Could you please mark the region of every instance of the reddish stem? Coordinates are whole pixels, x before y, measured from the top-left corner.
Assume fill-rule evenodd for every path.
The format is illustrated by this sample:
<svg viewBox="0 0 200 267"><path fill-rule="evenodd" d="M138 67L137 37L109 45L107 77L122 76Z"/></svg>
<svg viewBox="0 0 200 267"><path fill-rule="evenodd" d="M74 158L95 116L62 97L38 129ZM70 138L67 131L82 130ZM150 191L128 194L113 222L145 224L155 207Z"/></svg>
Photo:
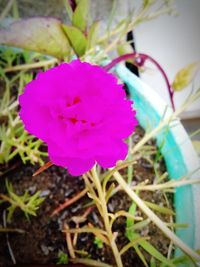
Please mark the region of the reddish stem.
<svg viewBox="0 0 200 267"><path fill-rule="evenodd" d="M167 86L169 96L170 100L173 110L175 110L175 106L173 97L174 93L174 92L171 87L170 83L165 71L164 70L158 62L150 56L145 54L140 54L140 57L145 58L145 60L148 60L154 64L158 69L161 73L164 79Z"/></svg>
<svg viewBox="0 0 200 267"><path fill-rule="evenodd" d="M104 68L107 72L108 71L114 67L114 66L123 61L125 61L129 59L136 59L134 58L139 57L139 54L138 54L134 52L133 53L129 53L118 57L114 59L108 64L104 66Z"/></svg>
<svg viewBox="0 0 200 267"><path fill-rule="evenodd" d="M33 177L39 174L53 165L55 165L53 163L49 161L49 162L46 163L42 166L32 175Z"/></svg>
<svg viewBox="0 0 200 267"><path fill-rule="evenodd" d="M52 212L50 216L52 217L59 213L60 212L64 209L77 201L81 198L86 195L87 191L87 189L85 189L81 191L70 199L66 199L64 203L60 205Z"/></svg>
<svg viewBox="0 0 200 267"><path fill-rule="evenodd" d="M132 52L134 53L132 53L126 54L116 58L110 62L110 63L105 66L104 67L105 70L108 71L116 65L121 62L130 59L135 59L135 63L140 67L144 66L144 65L147 59L148 60L154 64L158 69L161 73L164 79L167 86L169 97L173 110L175 110L174 100L173 97L174 93L172 89L167 76L164 70L158 62L150 56L145 54Z"/></svg>

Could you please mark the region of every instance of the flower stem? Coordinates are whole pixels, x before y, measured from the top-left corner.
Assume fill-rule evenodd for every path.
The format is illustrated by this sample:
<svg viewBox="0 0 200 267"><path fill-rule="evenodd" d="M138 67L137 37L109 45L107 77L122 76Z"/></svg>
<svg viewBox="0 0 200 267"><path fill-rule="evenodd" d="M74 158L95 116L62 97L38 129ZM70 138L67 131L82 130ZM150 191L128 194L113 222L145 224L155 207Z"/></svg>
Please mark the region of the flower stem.
<svg viewBox="0 0 200 267"><path fill-rule="evenodd" d="M169 96L170 100L173 110L175 110L174 97L173 99L174 92L171 87L170 83L165 71L164 70L158 62L150 56L145 54L140 54L139 53L140 57L144 58L144 60L148 60L154 64L158 69L161 73L164 79L167 86Z"/></svg>
<svg viewBox="0 0 200 267"><path fill-rule="evenodd" d="M111 226L108 213L106 201L106 197L103 191L101 183L97 174L96 167L97 166L94 166L91 171L93 179L93 181L95 184L98 194L101 205L102 211L101 213L103 217L105 229L107 233L110 245L114 255L116 263L118 267L123 267L123 266L120 254L115 241L115 237L112 232Z"/></svg>
<svg viewBox="0 0 200 267"><path fill-rule="evenodd" d="M174 97L173 99L174 93L174 92L171 87L169 80L164 70L158 62L150 56L146 54L133 52L134 53L129 53L116 58L110 62L110 63L105 66L104 67L105 70L108 71L116 65L121 62L130 59L135 59L135 64L140 67L144 66L144 65L147 59L148 60L154 64L160 72L162 75L165 81L167 88L169 97L171 104L173 110L175 110Z"/></svg>
<svg viewBox="0 0 200 267"><path fill-rule="evenodd" d="M119 184L129 196L148 217L168 238L184 252L188 255L190 256L197 261L200 262L200 255L199 255L185 244L185 243L174 234L162 221L151 209L146 206L146 205L139 197L130 187L124 180L122 176L121 176L119 172L115 172L113 175Z"/></svg>

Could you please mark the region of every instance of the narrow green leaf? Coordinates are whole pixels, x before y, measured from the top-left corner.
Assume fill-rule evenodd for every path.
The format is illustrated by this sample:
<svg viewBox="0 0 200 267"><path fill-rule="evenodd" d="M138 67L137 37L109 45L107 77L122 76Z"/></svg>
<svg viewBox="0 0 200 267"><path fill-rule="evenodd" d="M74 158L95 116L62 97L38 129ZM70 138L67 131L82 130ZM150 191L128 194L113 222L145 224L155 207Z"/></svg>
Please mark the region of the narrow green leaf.
<svg viewBox="0 0 200 267"><path fill-rule="evenodd" d="M165 257L153 246L147 241L145 240L140 240L139 242L138 240L138 245L142 247L145 250L153 257L163 263L167 264L168 266L175 267L175 265L169 260ZM132 228L134 224L134 221L129 218L127 218L126 227L127 227L126 231L126 235L130 242L131 241L140 237L140 235L131 230L131 226ZM129 209L129 213L132 215L134 215L136 210L136 204L133 202ZM136 249L134 245L133 247Z"/></svg>
<svg viewBox="0 0 200 267"><path fill-rule="evenodd" d="M128 42L124 42L126 43L122 43L117 46L117 51L119 55L119 56L130 53L133 53L133 50L131 46Z"/></svg>
<svg viewBox="0 0 200 267"><path fill-rule="evenodd" d="M66 11L66 12L69 17L70 21L72 21L73 13L73 11L71 6L68 0L64 0L64 4Z"/></svg>
<svg viewBox="0 0 200 267"><path fill-rule="evenodd" d="M150 267L156 267L156 262L154 258L152 256L150 262Z"/></svg>
<svg viewBox="0 0 200 267"><path fill-rule="evenodd" d="M133 49L129 43L127 42L123 43L122 43L117 46L117 52L119 56L125 55L126 54L133 53ZM128 61L126 62L133 63L133 59L129 59L125 61Z"/></svg>
<svg viewBox="0 0 200 267"><path fill-rule="evenodd" d="M143 254L139 248L138 245L135 245L133 246L137 254L145 266L148 267L148 264Z"/></svg>
<svg viewBox="0 0 200 267"><path fill-rule="evenodd" d="M173 259L172 258L173 263L177 266L184 266L193 267L197 267L197 265L194 260L187 255L185 254L186 255L182 255ZM160 267L168 267L167 265L163 264L162 263ZM200 250L196 250L196 253L200 254Z"/></svg>
<svg viewBox="0 0 200 267"><path fill-rule="evenodd" d="M62 59L67 55L68 55L70 47L67 39L62 28L61 22L57 19L53 18L36 17L34 18L24 19L13 23L6 28L0 30L0 44L3 44L21 48L34 51L45 54L51 55L56 57Z"/></svg>
<svg viewBox="0 0 200 267"><path fill-rule="evenodd" d="M87 45L87 41L86 38L82 32L78 29L72 26L64 25L63 24L63 28L66 34L71 45L75 52L78 56L82 56L85 53Z"/></svg>
<svg viewBox="0 0 200 267"><path fill-rule="evenodd" d="M127 230L135 231L143 228L147 226L151 221L148 219L144 219L146 220L143 220L140 222L134 224L128 229Z"/></svg>
<svg viewBox="0 0 200 267"><path fill-rule="evenodd" d="M167 266L175 267L175 263L174 265L173 262L165 257L152 245L147 241L146 240L142 240L138 242L141 247L146 251L153 257L160 261L161 262L167 264ZM137 239L139 236L139 234L133 233L133 237L135 237L132 239Z"/></svg>
<svg viewBox="0 0 200 267"><path fill-rule="evenodd" d="M146 201L144 201L147 206L151 208L151 209L159 212L160 213L168 215L172 215L172 216L176 214L174 213L173 210L170 209L165 207L162 207L154 203Z"/></svg>
<svg viewBox="0 0 200 267"><path fill-rule="evenodd" d="M115 186L113 182L109 187L107 191L106 192L106 202L108 202L108 201L112 195L112 193L115 188Z"/></svg>
<svg viewBox="0 0 200 267"><path fill-rule="evenodd" d="M14 205L10 206L7 210L8 210L7 219L8 223L10 223L12 219L13 214L16 208L16 206L12 206Z"/></svg>
<svg viewBox="0 0 200 267"><path fill-rule="evenodd" d="M134 224L134 220L130 218L127 218L126 223L126 235L130 241L132 241L134 232L131 229L131 228ZM130 207L128 212L132 215L135 216L136 208L136 204L133 202Z"/></svg>
<svg viewBox="0 0 200 267"><path fill-rule="evenodd" d="M190 84L194 78L196 74L199 69L200 65L200 62L196 62L191 64L190 64L185 67L179 71L176 75L174 80L172 84L172 87L174 91L180 91L182 90Z"/></svg>
<svg viewBox="0 0 200 267"><path fill-rule="evenodd" d="M89 1L87 0L80 0L75 10L72 18L72 22L73 26L77 27L78 28L83 32L85 32L87 24L88 13L89 9Z"/></svg>
<svg viewBox="0 0 200 267"><path fill-rule="evenodd" d="M97 43L99 30L100 25L101 24L97 21L93 23L90 28L88 34L88 47L87 47L88 49L94 47L96 43Z"/></svg>
<svg viewBox="0 0 200 267"><path fill-rule="evenodd" d="M155 0L143 0L143 8L146 8L147 6L152 4Z"/></svg>
<svg viewBox="0 0 200 267"><path fill-rule="evenodd" d="M158 250L147 241L145 240L143 240L139 243L143 248L144 249L152 256L161 262L165 263L166 265L167 263L167 266L175 267L175 263L174 265L173 262L168 259L161 254Z"/></svg>
<svg viewBox="0 0 200 267"><path fill-rule="evenodd" d="M9 194L13 192L13 187L11 183L6 179L5 183L7 191L8 191L9 195L11 195Z"/></svg>
<svg viewBox="0 0 200 267"><path fill-rule="evenodd" d="M107 32L110 32L111 30L112 24L114 21L114 16L116 15L117 1L115 0L112 1L112 6L109 17L108 16L107 28Z"/></svg>

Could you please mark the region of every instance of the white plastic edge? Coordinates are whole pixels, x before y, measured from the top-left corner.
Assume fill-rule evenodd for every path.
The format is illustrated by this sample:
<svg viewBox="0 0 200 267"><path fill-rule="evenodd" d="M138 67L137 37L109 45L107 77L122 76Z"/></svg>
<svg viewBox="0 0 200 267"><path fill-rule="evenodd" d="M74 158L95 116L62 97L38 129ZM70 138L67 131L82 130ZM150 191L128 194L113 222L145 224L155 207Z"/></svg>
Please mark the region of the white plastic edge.
<svg viewBox="0 0 200 267"><path fill-rule="evenodd" d="M195 151L191 141L186 131L183 126L178 119L176 125L171 130L175 140L179 144L184 157L185 162L189 173L197 170L193 175L190 176L191 179L195 179L200 178L200 170L196 169L200 168L200 160L197 155ZM165 111L165 118L171 114L172 114L172 110L167 104L160 96L157 92L135 75L128 70L122 63L116 69L117 73L124 72L131 77L135 81L134 86L137 90L140 90L140 94L142 94L146 100L147 99L151 106L153 106L158 114L162 117ZM195 216L194 221L195 219L195 248L198 249L200 248L200 190L200 185L194 185L192 186Z"/></svg>

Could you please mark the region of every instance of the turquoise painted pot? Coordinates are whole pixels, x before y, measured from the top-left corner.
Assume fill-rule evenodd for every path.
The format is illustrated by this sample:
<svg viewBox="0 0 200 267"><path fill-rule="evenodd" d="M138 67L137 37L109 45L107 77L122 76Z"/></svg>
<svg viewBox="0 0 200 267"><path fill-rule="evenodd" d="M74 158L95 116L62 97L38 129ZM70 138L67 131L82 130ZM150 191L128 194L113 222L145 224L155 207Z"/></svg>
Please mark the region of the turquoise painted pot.
<svg viewBox="0 0 200 267"><path fill-rule="evenodd" d="M179 120L174 121L170 126L162 130L156 137L157 144L162 147L162 151L166 164L167 170L171 179L178 179L181 177L185 176L199 168L199 160L193 147L189 137ZM133 74L123 65L119 65L116 69L117 74L128 87L130 92L130 98L134 100L134 106L137 112L137 118L141 126L147 131L148 131L156 127L164 116L166 117L172 115L172 111L159 95L139 78ZM193 186L189 185L177 188L175 195L176 223L185 223L189 225L188 228L177 230L177 235L189 246L194 249L196 248L200 248L200 234L198 230L200 223L200 190L199 186ZM197 172L189 177L191 179L200 177L200 172ZM175 254L180 256L181 252L177 249ZM163 146L160 145L164 142Z"/></svg>

